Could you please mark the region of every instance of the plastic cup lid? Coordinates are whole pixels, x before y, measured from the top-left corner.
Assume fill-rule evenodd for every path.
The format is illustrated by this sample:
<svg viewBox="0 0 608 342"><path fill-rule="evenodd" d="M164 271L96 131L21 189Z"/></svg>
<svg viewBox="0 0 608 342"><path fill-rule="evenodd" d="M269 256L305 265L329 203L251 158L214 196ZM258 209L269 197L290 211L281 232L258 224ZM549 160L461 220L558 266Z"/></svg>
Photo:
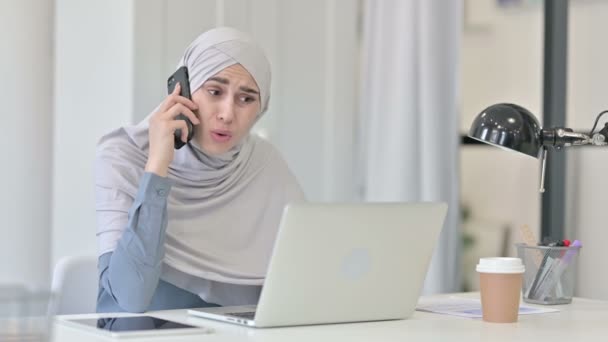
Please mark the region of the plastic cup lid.
<svg viewBox="0 0 608 342"><path fill-rule="evenodd" d="M477 263L476 271L480 273L521 273L525 272L525 268L520 258L498 257L493 257L491 258L480 258L478 265Z"/></svg>

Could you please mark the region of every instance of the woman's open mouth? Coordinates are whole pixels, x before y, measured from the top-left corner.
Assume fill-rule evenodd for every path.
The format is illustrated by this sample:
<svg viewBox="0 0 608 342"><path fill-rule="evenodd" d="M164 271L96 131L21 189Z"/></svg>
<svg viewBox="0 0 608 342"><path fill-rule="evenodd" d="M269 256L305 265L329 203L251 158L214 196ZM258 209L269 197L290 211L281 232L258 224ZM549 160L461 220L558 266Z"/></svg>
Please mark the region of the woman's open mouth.
<svg viewBox="0 0 608 342"><path fill-rule="evenodd" d="M216 142L223 143L229 141L233 135L229 132L231 131L219 130L213 130L212 129L211 134L212 139Z"/></svg>

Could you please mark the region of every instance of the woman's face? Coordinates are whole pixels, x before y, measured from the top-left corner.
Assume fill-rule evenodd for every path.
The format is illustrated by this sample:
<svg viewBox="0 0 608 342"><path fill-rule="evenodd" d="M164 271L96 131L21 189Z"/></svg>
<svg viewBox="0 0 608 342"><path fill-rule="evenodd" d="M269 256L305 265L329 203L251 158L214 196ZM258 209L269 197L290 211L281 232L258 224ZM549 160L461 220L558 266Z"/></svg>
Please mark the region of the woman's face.
<svg viewBox="0 0 608 342"><path fill-rule="evenodd" d="M255 122L261 106L259 89L251 74L238 63L223 70L211 77L198 89L192 95L192 99L198 106L198 112L195 112L201 121L200 125L195 126L195 138L205 153L212 155L217 155L228 151L240 142L249 132Z"/></svg>

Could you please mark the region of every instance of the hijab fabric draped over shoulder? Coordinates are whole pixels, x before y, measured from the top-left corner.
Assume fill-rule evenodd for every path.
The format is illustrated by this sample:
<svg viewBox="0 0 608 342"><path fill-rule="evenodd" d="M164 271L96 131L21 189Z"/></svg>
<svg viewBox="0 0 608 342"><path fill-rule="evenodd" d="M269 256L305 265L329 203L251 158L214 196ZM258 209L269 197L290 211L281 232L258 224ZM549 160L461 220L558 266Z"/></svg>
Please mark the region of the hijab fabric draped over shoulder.
<svg viewBox="0 0 608 342"><path fill-rule="evenodd" d="M193 292L200 292L202 287L210 285L208 281L239 285L261 285L264 279L283 208L289 202L303 200L303 194L295 178L276 149L263 139L251 134L231 150L221 155L209 156L193 141L176 152L169 169L169 177L172 187L168 199L168 223L164 245L165 253L161 278ZM114 250L126 226L128 212L137 193L148 155L148 117L136 125L122 127L101 138L98 147L95 167L96 205L98 221L98 253L101 255ZM266 111L270 95L270 67L264 53L246 34L230 28L219 28L203 33L186 50L177 67L188 66L191 91L197 90L209 78L225 68L239 63L252 75L260 91L261 105L260 116Z"/></svg>

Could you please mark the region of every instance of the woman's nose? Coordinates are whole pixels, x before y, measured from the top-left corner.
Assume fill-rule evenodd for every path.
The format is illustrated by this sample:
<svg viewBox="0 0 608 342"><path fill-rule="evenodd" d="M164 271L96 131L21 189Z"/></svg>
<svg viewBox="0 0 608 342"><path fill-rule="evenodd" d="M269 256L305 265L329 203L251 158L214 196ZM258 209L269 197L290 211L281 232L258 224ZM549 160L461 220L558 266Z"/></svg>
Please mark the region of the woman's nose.
<svg viewBox="0 0 608 342"><path fill-rule="evenodd" d="M230 101L226 100L228 101L223 101L223 102L220 107L218 113L217 118L226 124L228 124L232 122L234 118L234 104Z"/></svg>

